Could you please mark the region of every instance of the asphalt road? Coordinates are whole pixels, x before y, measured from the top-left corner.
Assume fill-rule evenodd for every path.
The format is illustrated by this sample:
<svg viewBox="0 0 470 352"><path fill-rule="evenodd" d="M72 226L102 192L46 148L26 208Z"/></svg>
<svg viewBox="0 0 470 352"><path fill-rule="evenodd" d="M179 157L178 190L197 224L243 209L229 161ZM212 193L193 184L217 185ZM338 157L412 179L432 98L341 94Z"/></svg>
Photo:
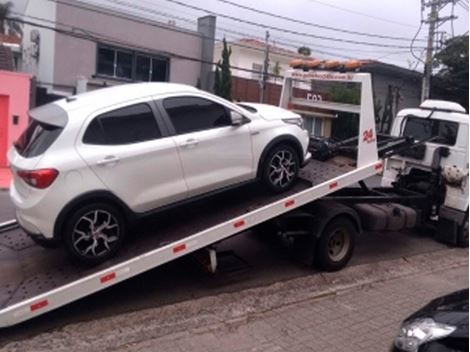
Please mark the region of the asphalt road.
<svg viewBox="0 0 470 352"><path fill-rule="evenodd" d="M279 241L262 239L252 232L246 232L222 242L217 248L219 252L225 253L220 260L221 270L215 274L206 273L197 263L191 255L167 264L103 291L82 299L45 315L11 328L0 330L0 346L13 339L22 339L75 322L90 320L132 311L171 304L182 301L255 287L266 286L277 282L317 274L315 270L300 263L293 257L290 248ZM404 232L402 233L363 233L357 240L355 253L349 265L354 266L360 264L371 263L440 250L448 246L435 241L428 235L415 232ZM11 218L13 210L6 192L0 192L0 222Z"/></svg>

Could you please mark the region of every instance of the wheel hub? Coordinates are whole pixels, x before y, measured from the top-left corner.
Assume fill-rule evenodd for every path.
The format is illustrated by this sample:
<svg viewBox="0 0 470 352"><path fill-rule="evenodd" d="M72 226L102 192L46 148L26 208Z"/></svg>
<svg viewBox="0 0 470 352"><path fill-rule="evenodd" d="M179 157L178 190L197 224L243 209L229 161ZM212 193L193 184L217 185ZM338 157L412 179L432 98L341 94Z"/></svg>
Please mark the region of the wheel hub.
<svg viewBox="0 0 470 352"><path fill-rule="evenodd" d="M331 236L328 241L328 252L330 259L334 261L338 261L342 260L347 253L349 248L350 240L346 233L342 230L336 230Z"/></svg>

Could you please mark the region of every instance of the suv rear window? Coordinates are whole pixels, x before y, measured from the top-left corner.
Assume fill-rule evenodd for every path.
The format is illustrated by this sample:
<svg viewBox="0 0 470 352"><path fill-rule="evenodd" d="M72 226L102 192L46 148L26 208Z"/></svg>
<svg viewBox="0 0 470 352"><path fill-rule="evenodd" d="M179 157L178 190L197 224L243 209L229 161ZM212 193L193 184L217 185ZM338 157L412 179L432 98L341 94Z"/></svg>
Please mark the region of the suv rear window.
<svg viewBox="0 0 470 352"><path fill-rule="evenodd" d="M14 144L14 147L21 156L28 158L36 157L44 153L58 137L63 129L62 127L52 125L37 121L33 119L19 138Z"/></svg>
<svg viewBox="0 0 470 352"><path fill-rule="evenodd" d="M404 136L410 136L417 140L425 140L432 139L430 142L442 144L451 146L455 145L458 129L458 123L454 122L428 118L422 118L411 116L406 117L406 124L403 133Z"/></svg>

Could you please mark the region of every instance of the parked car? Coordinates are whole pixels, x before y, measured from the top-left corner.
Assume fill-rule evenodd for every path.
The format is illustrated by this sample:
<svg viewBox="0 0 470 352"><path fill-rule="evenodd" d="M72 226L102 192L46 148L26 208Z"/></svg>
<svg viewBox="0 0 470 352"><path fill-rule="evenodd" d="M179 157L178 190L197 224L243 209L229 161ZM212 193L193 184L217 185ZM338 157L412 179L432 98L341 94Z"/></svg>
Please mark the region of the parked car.
<svg viewBox="0 0 470 352"><path fill-rule="evenodd" d="M185 85L165 83L138 83L102 89L67 98L33 109L29 113L31 123L9 151L8 158L14 176L10 190L19 224L37 243L47 246L62 242L71 255L83 262L94 264L104 261L116 253L123 241L129 218L149 214L157 210L259 179L273 192L283 192L294 184L299 170L310 158L308 151L308 132L304 129L301 117L293 112L272 106L257 104L237 105L213 95Z"/></svg>
<svg viewBox="0 0 470 352"><path fill-rule="evenodd" d="M415 313L405 320L398 335L395 339L394 344L390 351L397 352L431 352L435 351L444 352L469 351L469 336L468 332L469 316L469 295L468 288L436 299Z"/></svg>

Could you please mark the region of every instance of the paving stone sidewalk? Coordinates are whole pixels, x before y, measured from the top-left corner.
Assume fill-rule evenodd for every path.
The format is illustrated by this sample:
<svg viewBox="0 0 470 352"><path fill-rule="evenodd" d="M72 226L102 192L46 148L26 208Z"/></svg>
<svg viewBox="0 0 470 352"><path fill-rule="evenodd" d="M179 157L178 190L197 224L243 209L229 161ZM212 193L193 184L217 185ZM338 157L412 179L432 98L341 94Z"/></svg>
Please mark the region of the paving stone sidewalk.
<svg viewBox="0 0 470 352"><path fill-rule="evenodd" d="M234 322L222 323L209 329L199 329L120 347L119 351L232 351L261 351L265 352L286 351L296 352L317 351L327 352L340 351L357 352L376 351L387 351L399 327L400 323L406 316L437 296L459 289L468 287L468 269L463 267L422 275L416 275L375 284L362 289L349 291L339 295L316 301L311 300L277 309Z"/></svg>
<svg viewBox="0 0 470 352"><path fill-rule="evenodd" d="M287 351L298 352L302 351L347 352L387 351L403 319L435 297L459 289L468 287L468 250L458 249L450 249L437 252L368 265L363 265L347 268L337 273L318 274L265 287L185 302L171 306L126 314L97 321L74 324L52 332L39 335L27 340L8 343L0 351L131 351L148 352L152 351L229 352L260 351L264 352Z"/></svg>

